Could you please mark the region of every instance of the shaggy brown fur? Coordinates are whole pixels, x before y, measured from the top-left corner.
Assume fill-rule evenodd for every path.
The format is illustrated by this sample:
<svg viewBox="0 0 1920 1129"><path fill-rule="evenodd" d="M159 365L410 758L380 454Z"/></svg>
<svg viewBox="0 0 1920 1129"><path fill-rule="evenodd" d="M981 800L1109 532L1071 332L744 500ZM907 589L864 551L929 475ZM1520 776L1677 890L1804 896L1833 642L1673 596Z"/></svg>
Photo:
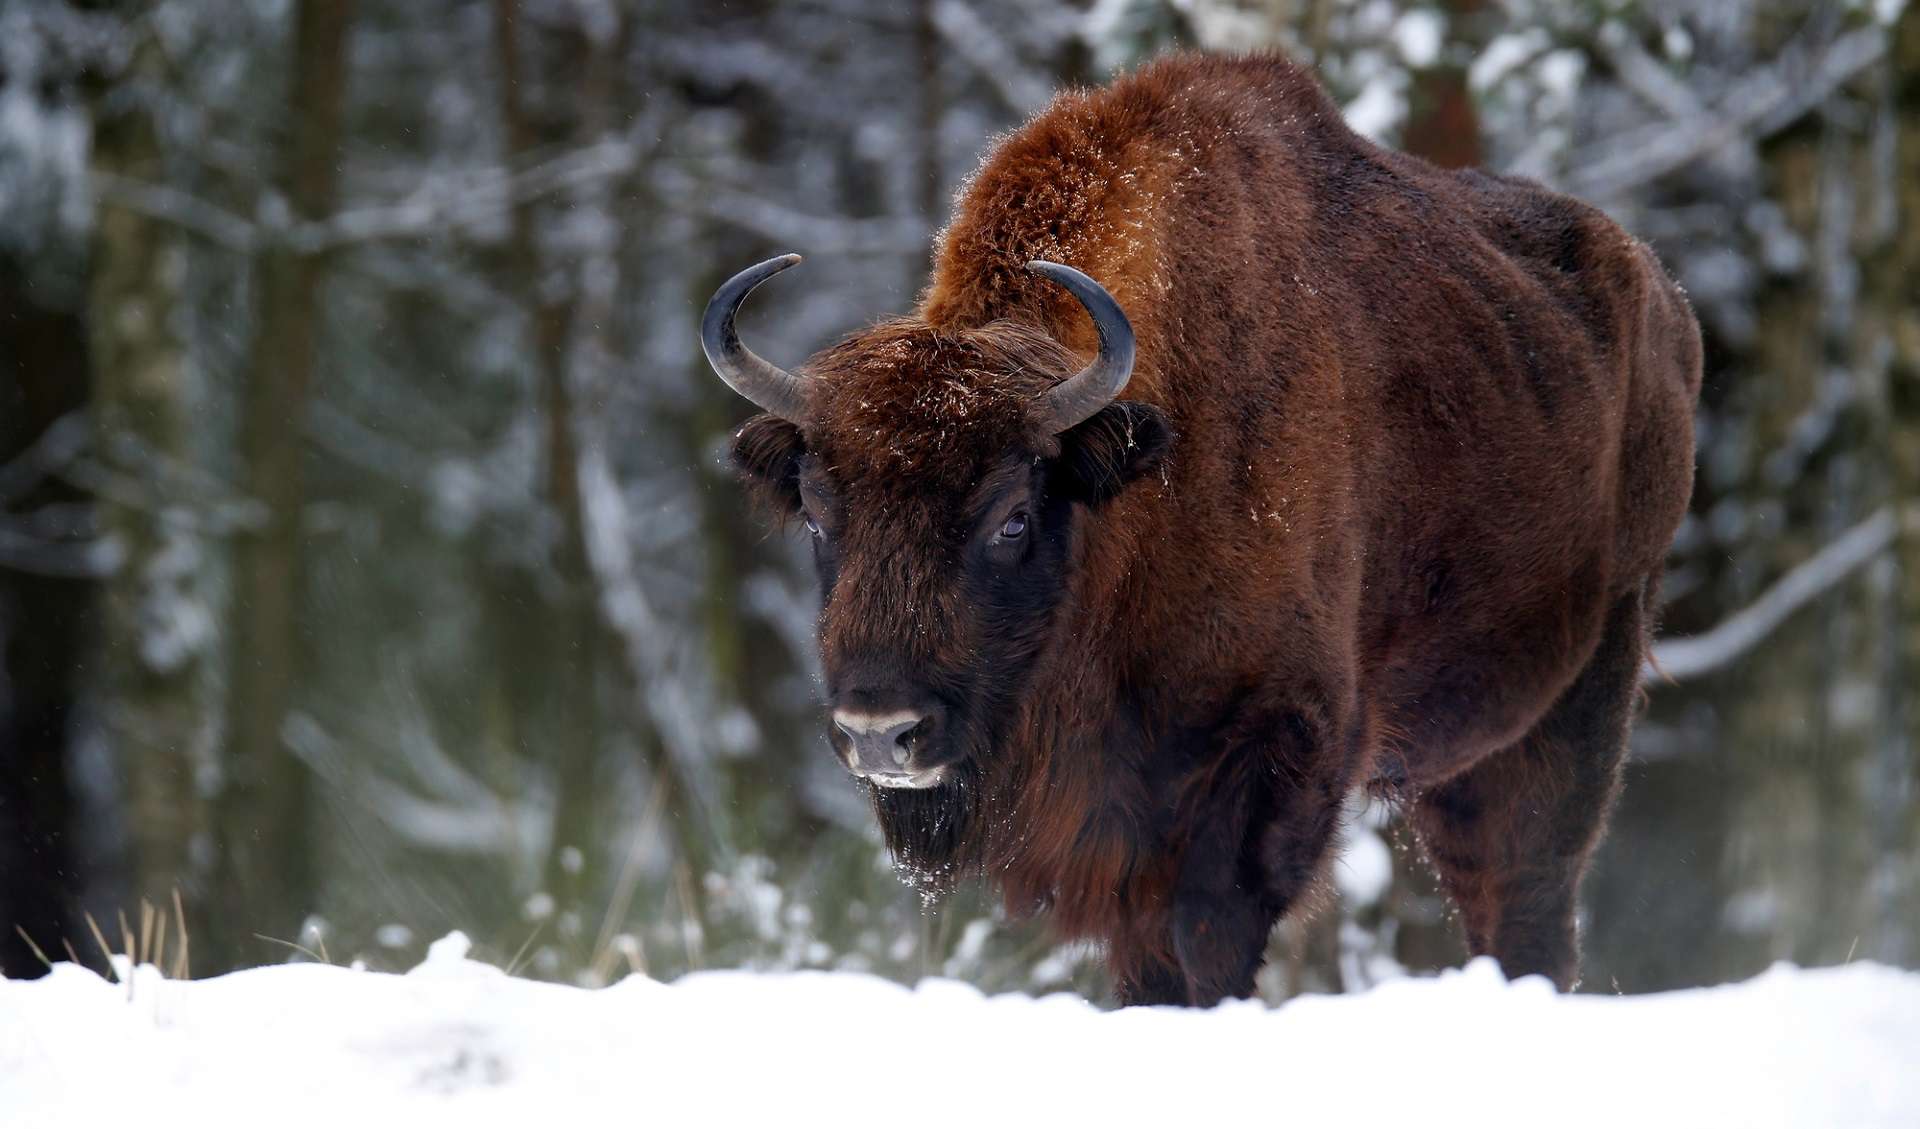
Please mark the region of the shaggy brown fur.
<svg viewBox="0 0 1920 1129"><path fill-rule="evenodd" d="M876 809L902 863L936 883L984 872L1018 912L1045 910L1059 934L1104 941L1123 1000L1203 1003L1250 991L1271 926L1311 888L1326 859L1344 796L1367 783L1410 799L1415 823L1464 917L1472 949L1566 986L1575 978L1574 893L1614 794L1662 558L1689 496L1700 354L1694 317L1649 250L1592 208L1523 180L1437 169L1358 138L1305 71L1281 59L1178 55L1096 90L1068 93L994 149L962 195L917 314L855 335L810 362L811 417L803 429L764 415L743 428L735 454L750 480L821 526L822 650L832 699L880 707L894 690L944 702L953 775L929 791L875 790ZM1134 322L1140 357L1123 401L1061 437L1035 433L1031 400L1095 351L1091 322L1069 294L1022 268L1032 258L1072 264L1107 286ZM1031 515L1030 555L1013 564L990 536L1010 514Z"/></svg>

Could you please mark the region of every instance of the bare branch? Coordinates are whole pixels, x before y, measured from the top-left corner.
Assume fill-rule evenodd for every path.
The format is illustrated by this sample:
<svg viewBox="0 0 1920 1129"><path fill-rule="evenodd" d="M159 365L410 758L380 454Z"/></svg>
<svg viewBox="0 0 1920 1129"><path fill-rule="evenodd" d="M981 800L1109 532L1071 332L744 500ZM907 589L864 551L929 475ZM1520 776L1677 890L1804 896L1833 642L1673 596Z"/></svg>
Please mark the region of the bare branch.
<svg viewBox="0 0 1920 1129"><path fill-rule="evenodd" d="M685 211L699 213L820 254L917 254L925 250L929 234L919 218L844 219L801 212L738 189L720 186L653 159L656 131L647 124L515 171L490 166L462 176L429 182L401 201L346 208L325 219L276 227L253 223L204 200L168 187L97 173L96 188L105 199L201 235L236 252L250 253L266 238L285 240L302 253L316 253L356 243L412 238L500 223L513 205L591 186L651 167L659 189Z"/></svg>
<svg viewBox="0 0 1920 1129"><path fill-rule="evenodd" d="M801 212L750 193L719 185L676 169L660 168L654 178L663 195L671 199L675 207L749 230L782 244L801 247L811 254L853 255L860 254L918 254L925 251L931 234L921 218L905 216L870 219L845 219Z"/></svg>
<svg viewBox="0 0 1920 1129"><path fill-rule="evenodd" d="M1764 137L1788 126L1846 82L1880 60L1886 52L1886 30L1876 25L1853 30L1818 49L1801 46L1788 49L1775 64L1741 81L1714 108L1653 132L1628 134L1613 140L1599 154L1576 154L1566 186L1572 194L1605 200L1617 198L1745 135Z"/></svg>
<svg viewBox="0 0 1920 1129"><path fill-rule="evenodd" d="M258 230L253 222L204 199L170 186L139 181L94 169L91 174L92 187L99 200L144 216L173 224L230 250L246 254L254 248Z"/></svg>
<svg viewBox="0 0 1920 1129"><path fill-rule="evenodd" d="M1754 648L1799 609L1841 583L1892 545L1898 528L1893 507L1883 507L1814 555L1789 571L1764 592L1759 599L1703 634L1662 640L1653 644L1651 660L1642 670L1643 683L1694 678L1720 670Z"/></svg>
<svg viewBox="0 0 1920 1129"><path fill-rule="evenodd" d="M107 576L114 572L124 556L115 540L104 538L74 541L51 541L16 531L0 523L0 569L65 579L89 579Z"/></svg>
<svg viewBox="0 0 1920 1129"><path fill-rule="evenodd" d="M294 237L303 250L318 251L350 243L423 236L440 231L502 222L511 206L623 176L642 166L654 145L639 139L652 134L652 117L641 127L567 152L516 171L491 166L457 178L429 182L406 198L397 202L348 208L324 220L303 224Z"/></svg>
<svg viewBox="0 0 1920 1129"><path fill-rule="evenodd" d="M25 495L47 476L72 462L88 446L91 430L85 414L76 411L67 414L49 424L33 442L10 462L0 466L0 505L8 504Z"/></svg>
<svg viewBox="0 0 1920 1129"><path fill-rule="evenodd" d="M260 502L237 492L218 493L183 490L179 480L164 483L152 467L145 472L119 467L105 459L86 457L77 459L60 471L62 479L104 501L147 515L150 519L176 525L207 536L223 536L237 530L257 529L265 521L266 511Z"/></svg>
<svg viewBox="0 0 1920 1129"><path fill-rule="evenodd" d="M415 237L500 222L509 208L518 204L624 176L643 166L656 145L655 117L647 116L622 133L516 170L491 164L461 175L428 180L416 191L397 201L347 207L322 220L267 222L249 220L201 198L172 187L96 172L93 185L101 200L177 225L238 253L252 252L265 237L283 240L302 253L318 253L351 243Z"/></svg>
<svg viewBox="0 0 1920 1129"><path fill-rule="evenodd" d="M375 734L356 724L347 737L352 743L382 752L375 762L409 770L393 774L373 765L350 765L345 744L308 712L296 710L287 716L280 732L285 746L315 774L358 801L386 825L412 843L442 851L497 855L526 861L527 843L546 840L553 817L551 798L536 787L516 796L503 796L448 755L415 700L396 698L399 722L396 732ZM403 671L396 686L410 686L413 675Z"/></svg>
<svg viewBox="0 0 1920 1129"><path fill-rule="evenodd" d="M985 79L1008 108L1023 117L1046 105L1052 97L1052 85L1042 74L1027 66L1005 39L992 29L974 8L963 0L936 0L930 14L935 28L956 54L968 63Z"/></svg>
<svg viewBox="0 0 1920 1129"><path fill-rule="evenodd" d="M1625 88L1655 109L1674 119L1691 119L1705 110L1696 93L1642 47L1637 37L1618 24L1607 24L1598 37L1599 50Z"/></svg>
<svg viewBox="0 0 1920 1129"><path fill-rule="evenodd" d="M584 443L577 463L589 562L597 582L600 618L619 640L629 679L647 695L647 707L667 752L661 767L672 775L679 796L691 806L691 815L704 826L708 839L725 849L728 843L717 817L720 796L707 734L709 712L693 699L693 690L680 668L682 660L639 579L633 555L633 538L626 502L600 442Z"/></svg>

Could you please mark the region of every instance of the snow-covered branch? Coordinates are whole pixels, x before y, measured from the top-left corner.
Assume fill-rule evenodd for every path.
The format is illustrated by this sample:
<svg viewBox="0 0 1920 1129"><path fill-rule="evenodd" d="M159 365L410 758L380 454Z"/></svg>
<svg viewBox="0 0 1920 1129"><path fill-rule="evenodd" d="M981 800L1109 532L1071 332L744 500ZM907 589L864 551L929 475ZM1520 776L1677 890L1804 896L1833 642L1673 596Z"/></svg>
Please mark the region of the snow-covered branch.
<svg viewBox="0 0 1920 1129"><path fill-rule="evenodd" d="M600 618L620 642L622 657L634 686L646 696L648 711L667 753L661 768L672 774L693 816L704 823L709 842L720 841L713 823L720 796L708 736L707 714L680 667L676 647L642 583L633 553L634 537L626 501L601 443L584 444L577 468L583 513L587 556L597 584Z"/></svg>
<svg viewBox="0 0 1920 1129"><path fill-rule="evenodd" d="M1660 640L1653 645L1651 660L1643 670L1643 681L1683 680L1716 672L1752 650L1796 611L1833 588L1891 546L1897 533L1896 512L1890 505L1879 510L1775 582L1757 600L1708 631L1698 635Z"/></svg>
<svg viewBox="0 0 1920 1129"><path fill-rule="evenodd" d="M91 175L93 189L99 200L150 218L173 224L230 250L246 254L254 248L258 232L256 223L202 198L168 185L149 183L96 170Z"/></svg>
<svg viewBox="0 0 1920 1129"><path fill-rule="evenodd" d="M1046 105L1052 96L1052 83L1046 76L1028 67L1009 43L994 31L967 0L940 0L932 6L931 16L934 26L948 46L983 77L1010 110L1021 116L1030 114Z"/></svg>
<svg viewBox="0 0 1920 1129"><path fill-rule="evenodd" d="M502 795L446 752L418 705L412 672L401 663L390 685L406 689L391 696L401 724L390 730L372 732L359 723L344 742L310 713L298 709L287 716L280 734L287 748L317 776L354 797L383 824L415 845L449 852L495 854L516 860L523 869L536 865L527 845L550 838L554 804L551 795L535 781L513 796ZM348 749L371 745L385 753L372 766L355 766ZM385 770L387 764L407 770L403 774Z"/></svg>
<svg viewBox="0 0 1920 1129"><path fill-rule="evenodd" d="M1788 126L1846 82L1881 60L1886 50L1886 30L1874 24L1845 34L1818 49L1802 45L1788 49L1776 63L1742 80L1711 109L1648 132L1621 135L1592 153L1575 154L1565 188L1576 195L1612 201L1741 137L1764 137Z"/></svg>
<svg viewBox="0 0 1920 1129"><path fill-rule="evenodd" d="M97 578L111 574L123 556L115 543L109 539L53 540L23 531L0 519L0 569L56 578L79 579Z"/></svg>
<svg viewBox="0 0 1920 1129"><path fill-rule="evenodd" d="M1603 28L1598 38L1598 49L1624 87L1650 106L1672 118L1688 119L1703 112L1704 107L1697 93L1645 50L1638 38L1622 25L1610 23Z"/></svg>
<svg viewBox="0 0 1920 1129"><path fill-rule="evenodd" d="M164 185L149 184L107 174L96 174L96 188L102 199L179 226L238 253L252 253L266 239L282 240L303 253L317 253L352 244L422 237L500 223L513 205L603 183L650 166L656 188L678 209L730 223L763 236L825 254L914 254L924 250L929 235L922 220L912 217L857 219L805 213L740 189L712 183L665 162L652 161L652 148L629 137L610 137L517 171L495 166L456 177L430 181L401 201L348 207L323 220L270 225L253 222L205 200Z"/></svg>
<svg viewBox="0 0 1920 1129"><path fill-rule="evenodd" d="M652 134L653 118L643 119L647 128L608 137L517 170L494 166L456 177L429 181L400 201L347 208L324 220L299 226L296 241L306 250L322 250L345 244L429 235L439 232L501 222L512 206L624 176L642 166L654 144L640 140Z"/></svg>
<svg viewBox="0 0 1920 1129"><path fill-rule="evenodd" d="M818 215L797 210L741 189L723 186L667 166L657 170L654 180L661 193L676 208L694 212L751 231L776 242L816 254L848 255L869 254L917 254L924 251L931 236L922 218L907 216L860 219Z"/></svg>
<svg viewBox="0 0 1920 1129"><path fill-rule="evenodd" d="M86 416L79 412L71 412L54 421L23 451L8 463L0 466L0 505L5 505L25 495L47 476L70 463L85 450L90 438L90 426Z"/></svg>

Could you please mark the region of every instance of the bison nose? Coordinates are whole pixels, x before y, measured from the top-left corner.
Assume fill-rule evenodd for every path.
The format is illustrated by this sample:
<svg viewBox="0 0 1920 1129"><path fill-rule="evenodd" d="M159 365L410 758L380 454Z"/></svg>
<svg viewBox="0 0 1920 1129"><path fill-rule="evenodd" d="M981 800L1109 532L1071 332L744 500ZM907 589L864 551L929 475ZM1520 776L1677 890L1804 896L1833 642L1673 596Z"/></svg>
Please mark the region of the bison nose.
<svg viewBox="0 0 1920 1129"><path fill-rule="evenodd" d="M834 725L848 737L851 746L850 769L861 775L885 774L892 775L906 772L911 753L911 735L929 715L914 711L898 711L881 714L836 710L833 714Z"/></svg>

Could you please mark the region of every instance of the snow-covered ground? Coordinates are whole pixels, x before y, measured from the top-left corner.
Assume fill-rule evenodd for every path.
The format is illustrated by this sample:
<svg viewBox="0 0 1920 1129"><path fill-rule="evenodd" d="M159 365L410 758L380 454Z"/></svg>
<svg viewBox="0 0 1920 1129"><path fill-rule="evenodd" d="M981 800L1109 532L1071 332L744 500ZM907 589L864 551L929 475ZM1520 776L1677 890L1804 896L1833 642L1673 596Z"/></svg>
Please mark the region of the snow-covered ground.
<svg viewBox="0 0 1920 1129"><path fill-rule="evenodd" d="M1488 961L1436 979L1396 981L1359 996L1301 998L1274 1011L1252 1002L1207 1011L1100 1011L1075 998L986 997L959 983L932 980L912 990L859 974L705 973L666 986L637 977L596 992L521 980L467 959L456 936L409 975L376 974L314 964L276 966L195 982L171 982L144 968L128 988L66 964L41 981L0 983L0 1126L17 1129L136 1125L499 1126L798 1124L979 1127L1043 1123L1167 1126L1217 1124L1624 1127L1677 1126L1920 1126L1920 975L1866 964L1812 972L1780 967L1740 986L1637 997L1557 997L1539 980L1506 984Z"/></svg>

